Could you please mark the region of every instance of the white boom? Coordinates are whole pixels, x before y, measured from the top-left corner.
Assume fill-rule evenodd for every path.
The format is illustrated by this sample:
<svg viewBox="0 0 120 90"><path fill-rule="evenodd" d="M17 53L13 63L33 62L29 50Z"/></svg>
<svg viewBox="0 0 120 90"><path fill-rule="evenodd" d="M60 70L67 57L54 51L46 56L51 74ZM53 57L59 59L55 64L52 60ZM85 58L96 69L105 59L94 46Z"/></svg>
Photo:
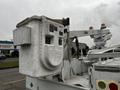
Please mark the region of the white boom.
<svg viewBox="0 0 120 90"><path fill-rule="evenodd" d="M105 29L107 30L90 30L76 31L72 30L74 31L70 31L70 33L69 37L71 38L77 36L75 37L80 37L94 35L105 34L110 33L109 29Z"/></svg>

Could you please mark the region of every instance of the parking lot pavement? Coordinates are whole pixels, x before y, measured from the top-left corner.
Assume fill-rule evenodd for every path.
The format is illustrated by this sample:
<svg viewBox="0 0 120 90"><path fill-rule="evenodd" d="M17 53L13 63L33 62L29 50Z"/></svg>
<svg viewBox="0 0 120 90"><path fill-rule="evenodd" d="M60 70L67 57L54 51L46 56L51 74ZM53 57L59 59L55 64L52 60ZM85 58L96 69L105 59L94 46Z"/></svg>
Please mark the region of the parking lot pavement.
<svg viewBox="0 0 120 90"><path fill-rule="evenodd" d="M0 90L26 90L25 87L25 76L20 74L18 68L11 68L13 69L8 69L0 70Z"/></svg>

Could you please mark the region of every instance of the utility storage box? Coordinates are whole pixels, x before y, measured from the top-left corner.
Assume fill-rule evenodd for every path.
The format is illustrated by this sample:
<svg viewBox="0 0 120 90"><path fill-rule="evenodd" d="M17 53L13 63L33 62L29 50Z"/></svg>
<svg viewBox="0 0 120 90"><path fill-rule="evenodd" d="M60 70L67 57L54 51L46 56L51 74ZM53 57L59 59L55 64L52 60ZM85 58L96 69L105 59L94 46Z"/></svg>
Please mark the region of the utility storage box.
<svg viewBox="0 0 120 90"><path fill-rule="evenodd" d="M17 25L17 29L13 32L15 44L21 46L20 48L19 65L19 69L20 73L30 76L35 77L40 77L49 75L58 73L61 69L62 62L63 58L63 33L64 27L61 23L60 24L61 20L51 19L47 17L43 16L33 16L24 20L18 24ZM22 45L24 44L31 44L29 45Z"/></svg>

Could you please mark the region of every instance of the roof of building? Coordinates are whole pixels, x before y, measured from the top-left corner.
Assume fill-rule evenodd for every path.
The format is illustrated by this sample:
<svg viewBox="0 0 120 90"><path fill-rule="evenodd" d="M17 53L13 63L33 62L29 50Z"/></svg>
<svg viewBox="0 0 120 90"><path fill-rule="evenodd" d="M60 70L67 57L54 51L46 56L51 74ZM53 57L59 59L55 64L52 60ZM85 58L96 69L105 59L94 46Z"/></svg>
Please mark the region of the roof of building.
<svg viewBox="0 0 120 90"><path fill-rule="evenodd" d="M31 21L34 20L42 21L42 18L46 18L47 19L55 22L61 24L63 24L62 19L52 19L45 16L39 16L33 15L35 16L29 17L27 18L22 21L15 26L18 27L19 27L26 24Z"/></svg>
<svg viewBox="0 0 120 90"><path fill-rule="evenodd" d="M0 41L0 44L13 44L13 41Z"/></svg>

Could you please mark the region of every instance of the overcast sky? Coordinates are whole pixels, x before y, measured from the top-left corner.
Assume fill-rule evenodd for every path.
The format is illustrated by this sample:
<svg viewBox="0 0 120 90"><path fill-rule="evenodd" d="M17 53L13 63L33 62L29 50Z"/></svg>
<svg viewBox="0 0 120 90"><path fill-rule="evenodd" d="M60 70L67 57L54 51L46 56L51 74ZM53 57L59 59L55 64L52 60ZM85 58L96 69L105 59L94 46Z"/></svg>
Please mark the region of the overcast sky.
<svg viewBox="0 0 120 90"><path fill-rule="evenodd" d="M95 28L99 28L101 23L106 23L109 28L110 28L113 35L113 36L112 40L108 42L108 45L119 44L120 32L120 0L0 0L0 40L8 40L12 39L12 33L13 29L15 29L16 24L27 17L29 17L33 15L44 15L53 18L57 18L70 17L71 22L70 29L71 30L79 30L88 29L90 25L91 26L94 26ZM86 42L91 45L92 43L93 45L92 39L91 41L89 37L84 38L86 39L80 39L81 42Z"/></svg>

